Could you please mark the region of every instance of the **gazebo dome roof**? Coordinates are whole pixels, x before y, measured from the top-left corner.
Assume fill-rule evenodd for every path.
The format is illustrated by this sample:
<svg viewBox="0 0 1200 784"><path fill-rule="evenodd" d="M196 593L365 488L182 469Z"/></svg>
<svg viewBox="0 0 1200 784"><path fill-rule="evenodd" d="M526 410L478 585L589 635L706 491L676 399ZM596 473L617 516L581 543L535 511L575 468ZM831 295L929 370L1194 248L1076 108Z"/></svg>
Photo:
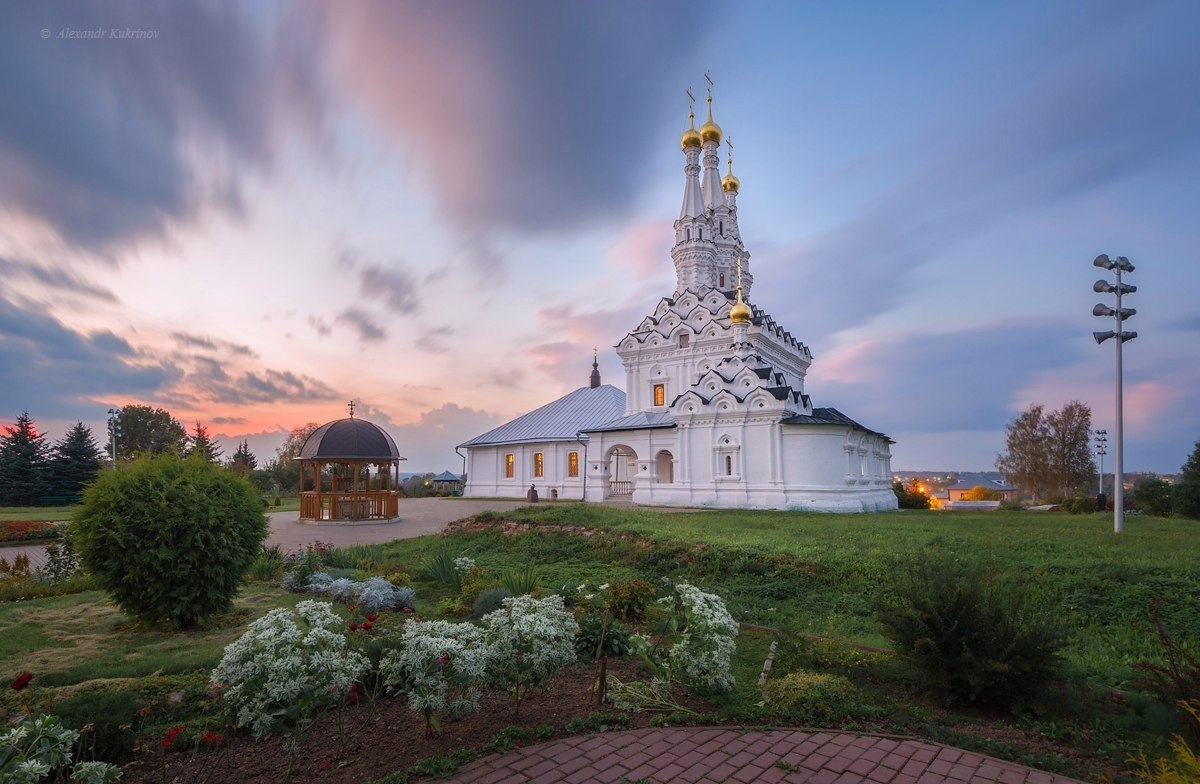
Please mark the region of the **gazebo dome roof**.
<svg viewBox="0 0 1200 784"><path fill-rule="evenodd" d="M392 437L380 427L366 420L349 417L326 423L313 432L305 441L298 456L302 460L325 459L392 460L402 459Z"/></svg>

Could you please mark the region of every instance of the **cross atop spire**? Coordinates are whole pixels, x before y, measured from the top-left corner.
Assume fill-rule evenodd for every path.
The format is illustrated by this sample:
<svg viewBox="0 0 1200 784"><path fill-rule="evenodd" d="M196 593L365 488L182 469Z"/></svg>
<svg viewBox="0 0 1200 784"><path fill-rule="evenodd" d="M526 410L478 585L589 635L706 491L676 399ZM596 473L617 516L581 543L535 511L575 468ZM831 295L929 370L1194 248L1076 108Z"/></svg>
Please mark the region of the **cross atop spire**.
<svg viewBox="0 0 1200 784"><path fill-rule="evenodd" d="M706 99L708 111L708 118L709 122L712 122L712 105L713 97L712 95L714 83L711 77L710 72L706 70L705 74L705 78L707 85L707 97Z"/></svg>
<svg viewBox="0 0 1200 784"><path fill-rule="evenodd" d="M350 418L354 417L355 402L351 399L347 404L349 411Z"/></svg>
<svg viewBox="0 0 1200 784"><path fill-rule="evenodd" d="M695 98L691 87L689 86L686 91L686 94L688 98L689 110L689 116L692 116L694 113L694 106Z"/></svg>
<svg viewBox="0 0 1200 784"><path fill-rule="evenodd" d="M594 355L592 369L590 377L590 388L597 388L601 386L601 377L598 368L598 350L594 346L593 351Z"/></svg>

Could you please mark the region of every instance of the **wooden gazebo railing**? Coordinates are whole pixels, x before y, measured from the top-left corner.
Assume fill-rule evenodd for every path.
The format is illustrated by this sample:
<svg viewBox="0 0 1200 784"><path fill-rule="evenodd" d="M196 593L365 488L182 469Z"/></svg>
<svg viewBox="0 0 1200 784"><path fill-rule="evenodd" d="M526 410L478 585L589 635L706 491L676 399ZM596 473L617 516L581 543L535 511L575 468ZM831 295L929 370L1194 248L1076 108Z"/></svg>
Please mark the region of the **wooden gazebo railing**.
<svg viewBox="0 0 1200 784"><path fill-rule="evenodd" d="M300 520L345 520L352 521L392 519L398 516L399 487L398 460L387 462L329 462L318 460L302 460L300 464ZM371 467L377 469L372 476Z"/></svg>

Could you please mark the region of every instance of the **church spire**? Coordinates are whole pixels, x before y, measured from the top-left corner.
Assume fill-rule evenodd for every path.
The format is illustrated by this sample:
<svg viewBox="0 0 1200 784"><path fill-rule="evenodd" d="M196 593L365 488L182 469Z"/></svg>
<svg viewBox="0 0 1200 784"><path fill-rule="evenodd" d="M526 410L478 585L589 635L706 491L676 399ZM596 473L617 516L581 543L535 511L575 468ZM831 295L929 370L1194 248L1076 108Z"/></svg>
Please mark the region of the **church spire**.
<svg viewBox="0 0 1200 784"><path fill-rule="evenodd" d="M680 219L699 217L704 214L704 202L698 177L700 171L699 158L702 141L700 132L695 129L694 118L694 98L690 86L687 91L689 102L689 128L682 134L681 145L686 158L685 169L685 189Z"/></svg>
<svg viewBox="0 0 1200 784"><path fill-rule="evenodd" d="M598 350L594 347L593 351L594 353L592 369L590 376L590 388L597 388L601 386L601 377L598 368Z"/></svg>
<svg viewBox="0 0 1200 784"><path fill-rule="evenodd" d="M705 77L707 84L707 101L708 119L701 127L700 132L704 152L703 163L704 173L701 188L704 206L711 210L726 204L721 190L719 168L719 159L717 152L722 136L721 128L714 122L712 114L712 94L713 82L710 75L707 71Z"/></svg>

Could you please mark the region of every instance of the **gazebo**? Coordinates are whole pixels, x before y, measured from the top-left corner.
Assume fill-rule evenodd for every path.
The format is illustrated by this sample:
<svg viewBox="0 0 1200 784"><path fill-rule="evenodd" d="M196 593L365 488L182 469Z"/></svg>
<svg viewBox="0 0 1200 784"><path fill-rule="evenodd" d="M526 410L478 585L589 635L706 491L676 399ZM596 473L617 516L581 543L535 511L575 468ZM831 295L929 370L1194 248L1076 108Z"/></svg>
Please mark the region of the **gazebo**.
<svg viewBox="0 0 1200 784"><path fill-rule="evenodd" d="M359 521L392 519L397 516L400 491L399 462L406 459L400 456L394 441L386 431L371 422L354 418L352 407L350 417L323 424L307 438L298 456L300 471L300 519L311 521Z"/></svg>

